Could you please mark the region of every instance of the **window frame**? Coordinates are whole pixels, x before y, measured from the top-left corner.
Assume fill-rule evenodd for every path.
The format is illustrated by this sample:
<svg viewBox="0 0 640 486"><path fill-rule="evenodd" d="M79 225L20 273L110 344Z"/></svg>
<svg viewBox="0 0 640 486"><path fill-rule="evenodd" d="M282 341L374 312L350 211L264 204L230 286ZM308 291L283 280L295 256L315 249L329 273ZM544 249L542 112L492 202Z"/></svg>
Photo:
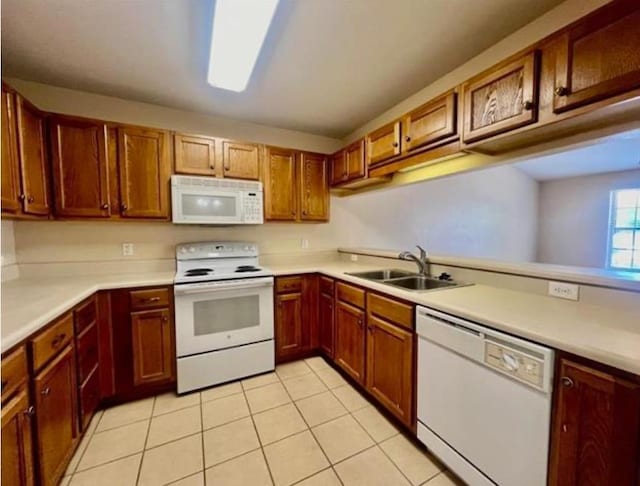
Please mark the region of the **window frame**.
<svg viewBox="0 0 640 486"><path fill-rule="evenodd" d="M617 267L612 264L612 254L614 249L613 244L613 238L616 230L622 230L626 229L634 232L633 236L632 251L640 251L640 247L635 248L635 238L636 232L640 235L640 225L636 225L628 228L615 228L616 211L620 208L618 208L616 200L617 193L623 191L632 190L640 192L640 187L622 187L610 190L609 209L609 215L607 240L605 260L606 260L605 268L609 270L620 272L629 272L640 273L640 268ZM638 199L635 206L636 214L636 222L638 221L640 213L640 199ZM632 264L634 263L632 255ZM640 194L637 196L640 198Z"/></svg>

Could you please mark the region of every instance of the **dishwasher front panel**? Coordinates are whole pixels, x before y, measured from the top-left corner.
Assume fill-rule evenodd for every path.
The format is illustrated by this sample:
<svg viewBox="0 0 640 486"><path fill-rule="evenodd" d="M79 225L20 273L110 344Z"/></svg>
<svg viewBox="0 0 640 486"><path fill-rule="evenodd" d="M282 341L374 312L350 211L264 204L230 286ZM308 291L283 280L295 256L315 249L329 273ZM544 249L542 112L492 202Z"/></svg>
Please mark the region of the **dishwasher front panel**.
<svg viewBox="0 0 640 486"><path fill-rule="evenodd" d="M477 325L466 329L455 324L446 328L442 321L433 319L434 340L429 340L424 334L419 335L418 354L418 420L449 447L495 483L501 486L545 486L547 478L548 452L550 427L551 391L538 389L485 363L483 358L488 338L483 332L465 334L468 329L478 329ZM418 315L423 328L428 317ZM451 342L453 349L446 346Z"/></svg>

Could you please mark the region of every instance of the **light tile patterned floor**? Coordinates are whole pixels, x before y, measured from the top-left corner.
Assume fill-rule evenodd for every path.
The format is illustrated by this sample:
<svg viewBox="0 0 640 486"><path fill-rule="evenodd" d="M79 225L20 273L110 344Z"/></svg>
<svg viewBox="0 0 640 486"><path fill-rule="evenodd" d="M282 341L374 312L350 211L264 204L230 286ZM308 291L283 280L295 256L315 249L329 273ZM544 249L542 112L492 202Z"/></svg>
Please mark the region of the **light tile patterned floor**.
<svg viewBox="0 0 640 486"><path fill-rule="evenodd" d="M403 435L337 372L320 357L278 366L275 372L181 396L170 393L111 408L96 414L72 461L62 482L63 486L140 485L221 486L280 486L296 484L303 486L402 485L455 486L463 484L444 469L438 461Z"/></svg>

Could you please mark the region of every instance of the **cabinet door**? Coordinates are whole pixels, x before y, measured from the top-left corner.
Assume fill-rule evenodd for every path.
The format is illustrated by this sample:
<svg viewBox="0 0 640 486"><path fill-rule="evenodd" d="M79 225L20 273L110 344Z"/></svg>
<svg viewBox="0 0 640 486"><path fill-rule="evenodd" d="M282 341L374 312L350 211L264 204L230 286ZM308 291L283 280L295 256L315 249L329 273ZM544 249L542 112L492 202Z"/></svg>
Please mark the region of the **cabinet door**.
<svg viewBox="0 0 640 486"><path fill-rule="evenodd" d="M410 112L403 120L403 152L409 152L422 147L433 144L439 141L453 136L457 134L457 114L456 92L451 92Z"/></svg>
<svg viewBox="0 0 640 486"><path fill-rule="evenodd" d="M592 16L564 35L561 47L556 58L553 106L555 112L560 112L635 89L640 88L640 6L636 0L617 2Z"/></svg>
<svg viewBox="0 0 640 486"><path fill-rule="evenodd" d="M346 163L348 170L348 180L357 179L366 176L365 142L365 139L361 139L348 146L345 150Z"/></svg>
<svg viewBox="0 0 640 486"><path fill-rule="evenodd" d="M68 460L73 452L77 432L75 363L72 345L68 346L54 361L36 376L34 383L37 431L37 446L40 482L45 486L58 484L66 468Z"/></svg>
<svg viewBox="0 0 640 486"><path fill-rule="evenodd" d="M407 425L411 426L412 422L413 358L413 334L369 314L367 332L367 358L366 385L368 390L391 412Z"/></svg>
<svg viewBox="0 0 640 486"><path fill-rule="evenodd" d="M329 194L327 164L327 160L324 155L304 153L301 155L300 166L300 219L308 221L329 221Z"/></svg>
<svg viewBox="0 0 640 486"><path fill-rule="evenodd" d="M174 135L175 164L175 169L176 173L184 174L212 176L216 176L216 166L215 139L207 137L202 137L183 135Z"/></svg>
<svg viewBox="0 0 640 486"><path fill-rule="evenodd" d="M365 363L365 330L364 326L365 312L341 301L338 301L336 305L335 338L335 362L359 383L364 383Z"/></svg>
<svg viewBox="0 0 640 486"><path fill-rule="evenodd" d="M48 190L48 177L45 141L45 122L44 115L32 105L20 96L16 94L17 127L21 182L24 196L23 205L24 212L28 214L45 216L50 213Z"/></svg>
<svg viewBox="0 0 640 486"><path fill-rule="evenodd" d="M537 104L538 82L537 76L538 62L537 52L533 51L506 65L491 71L463 84L464 116L464 127L463 140L467 143L521 127L533 123L537 120Z"/></svg>
<svg viewBox="0 0 640 486"><path fill-rule="evenodd" d="M348 180L348 168L346 158L346 150L341 150L332 155L330 162L330 176L331 184L335 185Z"/></svg>
<svg viewBox="0 0 640 486"><path fill-rule="evenodd" d="M170 179L171 165L169 151L170 140L167 132L133 127L119 127L118 132L118 156L120 180L121 216L129 218L138 218L169 219L169 202L168 191Z"/></svg>
<svg viewBox="0 0 640 486"><path fill-rule="evenodd" d="M31 416L34 407L29 407L27 391L22 391L2 407L1 454L1 484L9 486L30 486L34 484L33 455L32 445Z"/></svg>
<svg viewBox="0 0 640 486"><path fill-rule="evenodd" d="M276 295L276 314L275 331L276 353L276 359L281 360L302 351L304 345L303 340L302 293L291 293L291 294Z"/></svg>
<svg viewBox="0 0 640 486"><path fill-rule="evenodd" d="M260 156L259 146L255 144L238 143L230 141L222 141L223 167L224 177L241 179L258 180L260 176L259 168Z"/></svg>
<svg viewBox="0 0 640 486"><path fill-rule="evenodd" d="M613 375L596 370L563 358L560 365L555 387L557 400L552 434L552 446L549 484L556 486L601 485L634 486L639 479L638 460L640 456L639 434L640 420L640 385L623 380Z"/></svg>
<svg viewBox="0 0 640 486"><path fill-rule="evenodd" d="M401 149L400 144L401 126L400 121L396 121L380 128L366 136L367 145L366 154L368 166L379 163L392 158L400 154Z"/></svg>
<svg viewBox="0 0 640 486"><path fill-rule="evenodd" d="M145 385L168 381L173 378L174 360L175 355L171 331L171 322L168 308L131 313L131 324L133 355L133 386Z"/></svg>
<svg viewBox="0 0 640 486"><path fill-rule="evenodd" d="M56 215L70 217L106 217L110 216L109 195L109 185L107 163L107 125L94 122L62 117L55 117L49 121L49 130L51 143L55 209Z"/></svg>
<svg viewBox="0 0 640 486"><path fill-rule="evenodd" d="M334 326L335 322L334 305L334 299L332 295L321 293L319 301L319 344L320 348L325 355L333 358L334 354Z"/></svg>
<svg viewBox="0 0 640 486"><path fill-rule="evenodd" d="M12 213L16 213L20 211L21 207L20 198L19 165L17 147L15 100L13 92L5 90L4 84L2 87L1 102L2 115L1 122L2 137L1 141L2 147L1 164L2 168L1 179L1 207L3 212Z"/></svg>
<svg viewBox="0 0 640 486"><path fill-rule="evenodd" d="M297 185L298 181L296 161L297 153L292 150L273 148L268 148L264 177L264 190L265 220L296 221L298 213L297 203L298 195Z"/></svg>

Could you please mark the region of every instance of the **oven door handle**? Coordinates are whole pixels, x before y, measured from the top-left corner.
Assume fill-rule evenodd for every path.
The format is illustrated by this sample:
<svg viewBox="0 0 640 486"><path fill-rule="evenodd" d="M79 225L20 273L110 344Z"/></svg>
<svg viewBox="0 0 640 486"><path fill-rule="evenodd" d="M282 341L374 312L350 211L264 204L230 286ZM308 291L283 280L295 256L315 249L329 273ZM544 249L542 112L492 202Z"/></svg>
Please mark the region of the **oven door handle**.
<svg viewBox="0 0 640 486"><path fill-rule="evenodd" d="M195 287L187 288L176 286L174 291L176 295L187 295L207 293L223 290L247 289L265 287L273 287L273 282L272 278L267 280L263 280L251 282L239 282L217 283L203 287Z"/></svg>

